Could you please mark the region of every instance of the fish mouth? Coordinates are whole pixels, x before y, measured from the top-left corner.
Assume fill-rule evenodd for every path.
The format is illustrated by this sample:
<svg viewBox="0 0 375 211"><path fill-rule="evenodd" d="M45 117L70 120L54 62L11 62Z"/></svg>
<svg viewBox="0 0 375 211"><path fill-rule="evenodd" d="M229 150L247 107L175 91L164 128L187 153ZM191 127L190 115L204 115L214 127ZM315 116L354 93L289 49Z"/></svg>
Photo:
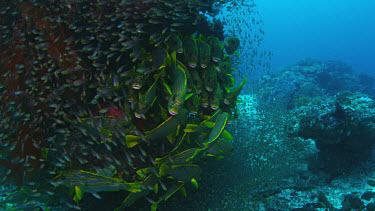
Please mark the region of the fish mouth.
<svg viewBox="0 0 375 211"><path fill-rule="evenodd" d="M202 68L206 68L206 65L201 65Z"/></svg>
<svg viewBox="0 0 375 211"><path fill-rule="evenodd" d="M181 53L179 54L183 53L183 50L177 50L177 53Z"/></svg>
<svg viewBox="0 0 375 211"><path fill-rule="evenodd" d="M174 116L175 115L178 113L170 110L169 109L169 113Z"/></svg>
<svg viewBox="0 0 375 211"><path fill-rule="evenodd" d="M206 108L207 107L209 106L207 105L201 105Z"/></svg>
<svg viewBox="0 0 375 211"><path fill-rule="evenodd" d="M192 115L197 115L197 112L191 112Z"/></svg>
<svg viewBox="0 0 375 211"><path fill-rule="evenodd" d="M194 68L196 68L196 64L189 64L189 67Z"/></svg>
<svg viewBox="0 0 375 211"><path fill-rule="evenodd" d="M213 58L211 59L215 62L219 62L220 59L218 58Z"/></svg>
<svg viewBox="0 0 375 211"><path fill-rule="evenodd" d="M218 110L218 107L212 107L211 105L211 109L216 110Z"/></svg>
<svg viewBox="0 0 375 211"><path fill-rule="evenodd" d="M137 113L135 113L135 117L137 118L141 118L141 115Z"/></svg>
<svg viewBox="0 0 375 211"><path fill-rule="evenodd" d="M206 90L210 92L214 91L212 90L214 89L208 88L206 86Z"/></svg>
<svg viewBox="0 0 375 211"><path fill-rule="evenodd" d="M224 103L227 105L230 103L226 100L224 100Z"/></svg>
<svg viewBox="0 0 375 211"><path fill-rule="evenodd" d="M142 87L135 85L131 87L134 89L142 89L140 88Z"/></svg>

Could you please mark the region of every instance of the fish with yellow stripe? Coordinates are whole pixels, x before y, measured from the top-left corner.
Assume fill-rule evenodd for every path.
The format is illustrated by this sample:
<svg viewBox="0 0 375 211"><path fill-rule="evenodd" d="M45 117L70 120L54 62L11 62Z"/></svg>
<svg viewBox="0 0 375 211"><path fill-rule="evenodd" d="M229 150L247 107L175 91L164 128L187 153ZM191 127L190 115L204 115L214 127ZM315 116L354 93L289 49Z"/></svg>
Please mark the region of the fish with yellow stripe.
<svg viewBox="0 0 375 211"><path fill-rule="evenodd" d="M73 171L68 171L60 173L58 177L64 186L70 188L74 188L76 194L74 199L78 202L82 197L84 192L91 193L95 193L103 191L113 191L126 190L135 193L140 192L141 188L139 184L135 183L127 183L122 179L103 176L92 172L80 170L71 170Z"/></svg>
<svg viewBox="0 0 375 211"><path fill-rule="evenodd" d="M185 150L177 154L172 156L168 155L161 158L157 158L156 157L155 162L157 165L166 164L181 165L191 163L190 160L188 163L187 159L191 158L196 152L200 152L202 150L199 148L191 148L186 150Z"/></svg>
<svg viewBox="0 0 375 211"><path fill-rule="evenodd" d="M206 147L207 146L212 143L220 137L220 136L223 132L227 123L229 116L230 115L226 112L224 112L218 116L215 121L215 124L210 133L208 139L208 141L203 143Z"/></svg>
<svg viewBox="0 0 375 211"><path fill-rule="evenodd" d="M176 60L176 64L177 68L179 68L186 74L187 80L187 92L191 92L191 91L192 87L191 89L193 79L190 73L187 68L183 63L178 60Z"/></svg>
<svg viewBox="0 0 375 211"><path fill-rule="evenodd" d="M217 37L211 36L212 37L208 37L209 45L210 43L211 53L211 57L214 62L219 62L222 56L223 48L222 50L222 45L220 43L219 39Z"/></svg>
<svg viewBox="0 0 375 211"><path fill-rule="evenodd" d="M203 35L201 35L196 42L198 42L197 43L199 50L199 61L202 68L206 68L209 64L211 57L210 47L204 40Z"/></svg>
<svg viewBox="0 0 375 211"><path fill-rule="evenodd" d="M208 91L204 90L203 89L200 97L200 106L204 107L205 108L209 106L209 95Z"/></svg>
<svg viewBox="0 0 375 211"><path fill-rule="evenodd" d="M193 38L189 37L185 37L183 41L184 54L187 61L189 67L194 68L196 68L198 61L198 47L196 42Z"/></svg>
<svg viewBox="0 0 375 211"><path fill-rule="evenodd" d="M199 95L202 91L203 87L203 82L198 72L194 69L190 69L189 71L194 82L198 93Z"/></svg>
<svg viewBox="0 0 375 211"><path fill-rule="evenodd" d="M219 84L218 82L215 90L212 96L211 95L209 100L211 109L216 110L218 110L220 106L220 102L222 99L222 91Z"/></svg>
<svg viewBox="0 0 375 211"><path fill-rule="evenodd" d="M135 89L141 89L143 85L144 78L142 74L136 74L134 79L132 83L132 88Z"/></svg>
<svg viewBox="0 0 375 211"><path fill-rule="evenodd" d="M195 150L194 154L190 156L190 157L186 159L186 162L189 162L193 160L200 159L206 155L208 150L210 150L219 139L219 138L222 134L225 138L233 140L232 139L234 138L226 131L225 132L225 127L228 121L229 115L227 112L223 112L217 116L214 123L206 121L204 124L209 127L213 127L210 133L207 141L203 141L203 143L202 144L198 143L203 146L202 147L201 149ZM204 125L202 125L191 128L190 130L200 130L200 128L204 129Z"/></svg>
<svg viewBox="0 0 375 211"><path fill-rule="evenodd" d="M154 174L149 174L141 183L141 192L131 193L123 201L121 206L115 209L115 211L117 211L121 210L125 207L129 207L130 206L137 200L142 197L146 196L153 188L158 181L158 177Z"/></svg>
<svg viewBox="0 0 375 211"><path fill-rule="evenodd" d="M151 211L156 211L157 209L158 204L164 200L165 202L168 199L175 193L179 190L181 190L182 194L186 197L186 191L184 187L183 187L185 183L178 182L174 182L174 184L170 187L169 187L167 191L164 195L160 197L158 201L154 202L152 206L151 207Z"/></svg>
<svg viewBox="0 0 375 211"><path fill-rule="evenodd" d="M217 82L217 70L215 69L215 65L211 63L208 67L204 72L204 74L203 79L204 77L204 83L207 91L211 92L215 89Z"/></svg>
<svg viewBox="0 0 375 211"><path fill-rule="evenodd" d="M185 101L185 97L187 92L187 77L184 68L179 65L177 65L176 72L176 74L174 78L174 82L172 91L172 95L169 100L168 105L168 110L171 115L175 115L179 113L179 111L182 107ZM176 64L176 61L171 61L170 60L169 65L173 65ZM172 58L174 57L170 57L168 58Z"/></svg>
<svg viewBox="0 0 375 211"><path fill-rule="evenodd" d="M164 164L160 166L160 170L159 173L162 177L167 175L172 177L179 181L184 182L190 182L193 178L196 179L200 179L201 169L199 166L200 165L190 164L176 165L168 166Z"/></svg>
<svg viewBox="0 0 375 211"><path fill-rule="evenodd" d="M168 47L167 47L169 52L177 51L175 52L179 53L183 53L183 46L182 42L180 38L177 34L173 33L172 32L165 40L166 42Z"/></svg>
<svg viewBox="0 0 375 211"><path fill-rule="evenodd" d="M177 115L169 117L169 118L152 130L145 133L144 139L148 141L151 141L164 138L170 134L177 129L179 125L183 123L187 118L189 113L188 110L183 108ZM126 143L129 148L136 146L141 138L140 136L131 135L127 135L126 138Z"/></svg>
<svg viewBox="0 0 375 211"><path fill-rule="evenodd" d="M152 68L152 69L156 70L162 68L164 64L165 59L167 56L167 51L163 48L162 48L159 47L152 50L152 55L150 63Z"/></svg>
<svg viewBox="0 0 375 211"><path fill-rule="evenodd" d="M89 130L93 135L98 135L99 132L102 133L106 134L108 137L112 137L113 133L117 130L118 131L124 131L126 127L129 123L126 119L122 117L112 116L95 116L93 117L92 117L80 119L80 122L67 119L68 122L71 122L76 125L74 126L78 129L84 134L86 135Z"/></svg>
<svg viewBox="0 0 375 211"><path fill-rule="evenodd" d="M135 117L140 118L146 119L145 115L146 113L151 107L155 101L157 96L156 93L159 77L163 72L163 71L159 73L155 81L144 94L141 98L139 103L138 104L138 109L135 113Z"/></svg>
<svg viewBox="0 0 375 211"><path fill-rule="evenodd" d="M244 84L246 84L247 80L246 76L244 80L239 86L238 86L232 89L226 96L224 100L225 105L226 104L230 104L234 103L236 99L240 93Z"/></svg>
<svg viewBox="0 0 375 211"><path fill-rule="evenodd" d="M207 150L207 155L210 156L220 156L232 153L234 149L233 145L228 140L220 138L219 140L218 140L210 146L209 147Z"/></svg>
<svg viewBox="0 0 375 211"><path fill-rule="evenodd" d="M199 96L197 91L196 86L192 85L192 94L193 94L191 98L190 97L186 103L186 106L189 111L192 115L197 115L200 101Z"/></svg>

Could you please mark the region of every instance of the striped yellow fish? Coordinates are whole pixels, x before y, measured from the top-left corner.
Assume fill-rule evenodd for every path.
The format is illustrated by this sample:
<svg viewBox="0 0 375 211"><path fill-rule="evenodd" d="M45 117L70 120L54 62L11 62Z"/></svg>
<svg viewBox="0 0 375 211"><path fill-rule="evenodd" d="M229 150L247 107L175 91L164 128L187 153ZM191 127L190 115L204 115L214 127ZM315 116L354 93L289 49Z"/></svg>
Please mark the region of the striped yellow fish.
<svg viewBox="0 0 375 211"><path fill-rule="evenodd" d="M220 102L222 99L222 93L219 83L217 83L217 85L213 95L210 98L210 105L211 109L215 110L219 109L220 103Z"/></svg>
<svg viewBox="0 0 375 211"><path fill-rule="evenodd" d="M216 140L217 140L224 130L228 120L229 116L230 115L226 112L224 112L218 116L215 121L215 124L211 131L209 135L208 141L203 143L206 147L207 146L212 143Z"/></svg>
<svg viewBox="0 0 375 211"><path fill-rule="evenodd" d="M146 141L151 141L164 138L170 134L181 124L185 121L188 116L188 112L189 113L187 109L181 109L180 113L174 116L170 117L158 126L152 130L147 132L146 132L144 137ZM128 147L130 148L136 146L141 138L140 136L131 135L127 135L126 138L126 142Z"/></svg>
<svg viewBox="0 0 375 211"><path fill-rule="evenodd" d="M91 118L85 118L81 119L81 122L69 120L66 120L74 123L79 130L86 135L89 130L93 135L99 135L99 133L103 133L107 135L108 137L112 137L113 133L117 130L118 131L122 131L127 127L128 123L128 122L125 118L112 116L95 116Z"/></svg>
<svg viewBox="0 0 375 211"><path fill-rule="evenodd" d="M217 80L217 70L215 69L215 65L211 63L208 67L204 72L204 83L207 91L211 92L216 88Z"/></svg>
<svg viewBox="0 0 375 211"><path fill-rule="evenodd" d="M194 177L194 179L198 179L200 178L201 170L199 166L200 165L191 164L177 165L173 165L169 167L167 165L163 164L160 168L160 170L159 174L162 176L168 175L171 176L179 181L186 182L190 182Z"/></svg>
<svg viewBox="0 0 375 211"><path fill-rule="evenodd" d="M156 99L156 91L157 89L158 77L155 81L142 97L138 105L138 110L139 111L135 112L135 117L140 118L146 119L145 115L146 113L151 107Z"/></svg>
<svg viewBox="0 0 375 211"><path fill-rule="evenodd" d="M214 62L219 62L222 56L222 47L218 38L213 36L211 37L209 37L208 40L210 45L211 51L211 57Z"/></svg>
<svg viewBox="0 0 375 211"><path fill-rule="evenodd" d="M198 60L198 49L196 41L193 38L189 37L185 37L183 41L184 53L189 67L194 68L197 66Z"/></svg>
<svg viewBox="0 0 375 211"><path fill-rule="evenodd" d="M227 104L231 104L235 103L235 101L237 97L240 93L244 84L246 84L247 80L246 76L244 80L239 86L238 86L232 89L227 95L224 100L224 103Z"/></svg>
<svg viewBox="0 0 375 211"><path fill-rule="evenodd" d="M211 59L211 53L210 46L202 39L204 39L203 36L200 36L198 40L196 41L199 49L199 61L202 68L206 68L208 66Z"/></svg>
<svg viewBox="0 0 375 211"><path fill-rule="evenodd" d="M70 171L63 172L57 177L61 179L63 185L69 188L74 188L75 192L74 200L77 202L82 199L83 193L88 192L86 193L91 193L97 196L96 193L103 191L113 191L126 190L135 193L140 192L141 188L139 184L133 183L127 183L123 180L118 178L113 178L100 175L91 172L80 170L74 170Z"/></svg>
<svg viewBox="0 0 375 211"><path fill-rule="evenodd" d="M174 81L172 92L172 95L169 100L168 105L168 110L171 115L176 115L182 107L185 101L185 97L187 92L187 78L185 70L182 66L178 65L177 64L176 75Z"/></svg>
<svg viewBox="0 0 375 211"><path fill-rule="evenodd" d="M151 174L147 176L141 184L141 191L139 192L134 193L130 193L124 201L123 201L121 206L115 209L115 211L117 211L121 210L125 207L129 207L130 206L137 200L142 197L146 196L153 188L158 181L158 177L153 174Z"/></svg>

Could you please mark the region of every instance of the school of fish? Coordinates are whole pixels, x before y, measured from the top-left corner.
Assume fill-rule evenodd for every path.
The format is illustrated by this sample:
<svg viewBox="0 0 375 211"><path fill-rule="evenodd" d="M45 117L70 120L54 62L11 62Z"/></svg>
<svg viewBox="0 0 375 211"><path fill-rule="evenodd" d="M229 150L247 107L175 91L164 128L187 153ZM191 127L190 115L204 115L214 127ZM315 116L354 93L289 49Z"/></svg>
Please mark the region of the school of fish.
<svg viewBox="0 0 375 211"><path fill-rule="evenodd" d="M20 187L32 187L28 190L22 188L22 194L30 197L48 193L52 198L61 186L69 189L74 195L66 206L80 210L79 203L86 192L101 200L100 192L119 191L124 194L124 200L116 210L121 210L144 198L151 204L151 210L156 210L159 203L166 200L178 191L186 195L185 185L191 184L197 188L202 170L199 165L202 160L214 158L219 159L231 154L233 150L231 133L225 130L226 125L235 120L237 98L247 81L245 76L241 85L235 86L233 58L237 55L227 55L228 42L216 36L210 24L202 13L214 13L213 9L230 1L194 0L98 0L68 1L18 0L0 4L0 168L5 170L0 175L0 182L13 181ZM233 51L238 54L236 46Z"/></svg>

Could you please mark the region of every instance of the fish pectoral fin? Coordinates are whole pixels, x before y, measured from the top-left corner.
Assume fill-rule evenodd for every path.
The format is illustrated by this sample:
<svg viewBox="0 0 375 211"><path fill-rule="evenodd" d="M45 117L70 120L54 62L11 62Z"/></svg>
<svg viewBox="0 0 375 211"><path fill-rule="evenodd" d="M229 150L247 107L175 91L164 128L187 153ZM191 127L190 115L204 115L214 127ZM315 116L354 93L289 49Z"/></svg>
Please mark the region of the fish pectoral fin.
<svg viewBox="0 0 375 211"><path fill-rule="evenodd" d="M173 144L175 136L175 133L172 133L170 134L166 137L171 144Z"/></svg>
<svg viewBox="0 0 375 211"><path fill-rule="evenodd" d="M209 122L207 121L203 123L209 128L213 128L215 125L215 123L213 122Z"/></svg>
<svg viewBox="0 0 375 211"><path fill-rule="evenodd" d="M193 97L193 93L190 93L185 96L185 101L188 100L192 95Z"/></svg>
<svg viewBox="0 0 375 211"><path fill-rule="evenodd" d="M233 141L233 137L228 131L224 130L221 135L223 138Z"/></svg>
<svg viewBox="0 0 375 211"><path fill-rule="evenodd" d="M153 204L151 207L151 211L156 211L157 209L157 205L159 204L155 203L157 204Z"/></svg>
<svg viewBox="0 0 375 211"><path fill-rule="evenodd" d="M198 189L198 183L194 177L193 179L192 177L191 182L196 189Z"/></svg>
<svg viewBox="0 0 375 211"><path fill-rule="evenodd" d="M138 140L140 140L140 137L139 136L131 135L127 135L125 136L126 142L126 144L128 148L131 148L137 145L138 144Z"/></svg>
<svg viewBox="0 0 375 211"><path fill-rule="evenodd" d="M75 186L75 195L73 199L73 200L77 202L78 205L78 201L80 201L82 199L83 193L79 186Z"/></svg>
<svg viewBox="0 0 375 211"><path fill-rule="evenodd" d="M187 197L187 195L185 187L181 187L180 190L181 194L185 197Z"/></svg>

